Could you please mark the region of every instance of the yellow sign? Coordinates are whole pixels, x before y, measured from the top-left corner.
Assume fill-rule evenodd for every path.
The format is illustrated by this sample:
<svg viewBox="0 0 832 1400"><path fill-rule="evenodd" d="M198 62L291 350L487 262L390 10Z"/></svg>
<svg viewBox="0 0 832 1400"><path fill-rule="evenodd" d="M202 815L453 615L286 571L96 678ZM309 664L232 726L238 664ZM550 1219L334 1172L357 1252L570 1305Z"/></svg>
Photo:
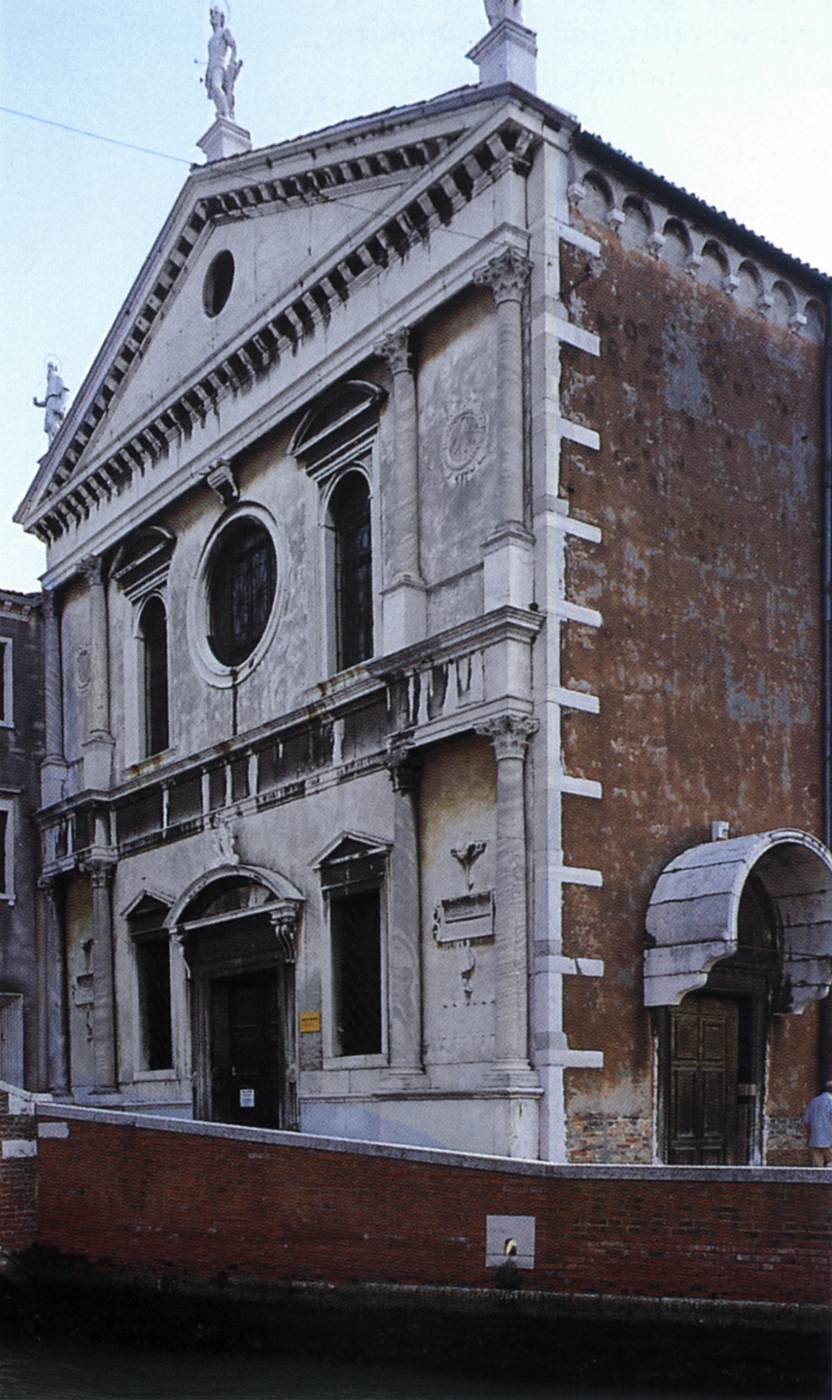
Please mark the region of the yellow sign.
<svg viewBox="0 0 832 1400"><path fill-rule="evenodd" d="M300 1014L299 1023L301 1033L316 1033L321 1031L321 1016L319 1012L307 1012Z"/></svg>

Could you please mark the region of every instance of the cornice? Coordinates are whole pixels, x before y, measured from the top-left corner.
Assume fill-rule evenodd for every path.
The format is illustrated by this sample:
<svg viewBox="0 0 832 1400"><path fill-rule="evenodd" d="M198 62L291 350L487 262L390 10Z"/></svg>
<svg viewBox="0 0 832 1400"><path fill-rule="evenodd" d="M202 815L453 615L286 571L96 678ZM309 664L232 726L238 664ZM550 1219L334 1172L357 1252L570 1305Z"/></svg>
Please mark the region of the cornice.
<svg viewBox="0 0 832 1400"><path fill-rule="evenodd" d="M170 400L135 428L102 459L77 475L72 473L89 438L78 429L64 455L51 492L35 507L22 506L17 517L46 544L52 543L123 489L137 472L143 474L166 456L173 442L188 437L225 396L251 385L309 335L363 284L429 237L509 167L527 173L539 135L504 107L466 140L441 142L435 137L418 156L427 167L422 178L397 196L312 270L216 360L203 366L194 380L183 382ZM306 203L331 197L327 190L337 189L343 163L299 175L219 193L210 198L239 210L261 207L266 198ZM197 203L174 256L182 260L175 277L171 264L153 289L154 319L164 300L159 297L166 279L168 296L206 222L220 216L207 199ZM147 302L114 359L110 374L125 376L132 357L141 349L152 322L146 319ZM90 437L112 398L106 379L91 406ZM372 155L373 161L405 159L402 147ZM420 143L410 143L406 150L415 153ZM413 170L417 159L411 154L409 170Z"/></svg>

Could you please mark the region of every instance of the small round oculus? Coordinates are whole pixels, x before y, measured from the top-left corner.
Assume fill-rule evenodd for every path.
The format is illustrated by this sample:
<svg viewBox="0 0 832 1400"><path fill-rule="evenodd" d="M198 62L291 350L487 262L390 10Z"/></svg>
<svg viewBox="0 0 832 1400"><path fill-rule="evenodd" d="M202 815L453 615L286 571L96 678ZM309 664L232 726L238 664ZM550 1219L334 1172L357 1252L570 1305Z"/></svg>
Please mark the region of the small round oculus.
<svg viewBox="0 0 832 1400"><path fill-rule="evenodd" d="M210 264L203 283L203 304L206 315L212 319L219 315L230 298L235 278L235 261L230 251L226 249L218 253Z"/></svg>

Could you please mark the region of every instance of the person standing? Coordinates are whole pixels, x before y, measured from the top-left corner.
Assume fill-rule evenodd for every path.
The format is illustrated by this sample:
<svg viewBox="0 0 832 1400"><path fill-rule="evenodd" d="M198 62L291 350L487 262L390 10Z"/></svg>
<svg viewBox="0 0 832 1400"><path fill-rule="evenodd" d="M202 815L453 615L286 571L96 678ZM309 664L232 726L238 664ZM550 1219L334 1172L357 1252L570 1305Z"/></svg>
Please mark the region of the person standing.
<svg viewBox="0 0 832 1400"><path fill-rule="evenodd" d="M804 1117L812 1167L832 1166L832 1080L828 1080L825 1085L823 1091L809 1102Z"/></svg>

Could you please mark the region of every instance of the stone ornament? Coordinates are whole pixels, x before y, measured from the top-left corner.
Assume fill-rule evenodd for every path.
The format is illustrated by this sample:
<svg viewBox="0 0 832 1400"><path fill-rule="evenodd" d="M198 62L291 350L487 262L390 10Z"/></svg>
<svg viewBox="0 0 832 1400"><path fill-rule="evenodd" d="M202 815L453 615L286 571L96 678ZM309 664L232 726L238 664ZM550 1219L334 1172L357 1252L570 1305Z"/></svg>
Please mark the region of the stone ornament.
<svg viewBox="0 0 832 1400"><path fill-rule="evenodd" d="M240 856L236 848L237 837L232 823L228 818L216 817L214 824L212 845L220 865L238 866L240 862Z"/></svg>
<svg viewBox="0 0 832 1400"><path fill-rule="evenodd" d="M522 25L524 21L523 16L523 0L485 0L485 8L488 20L492 27L496 27L501 22L508 19Z"/></svg>
<svg viewBox="0 0 832 1400"><path fill-rule="evenodd" d="M476 285L488 287L492 292L497 304L506 301L521 301L532 269L532 263L527 257L512 246L507 246L503 251L474 273L473 280Z"/></svg>
<svg viewBox="0 0 832 1400"><path fill-rule="evenodd" d="M463 408L452 407L441 437L441 457L446 476L453 482L465 481L474 474L484 459L487 445L490 422L486 410L478 400L472 400Z"/></svg>
<svg viewBox="0 0 832 1400"><path fill-rule="evenodd" d="M208 44L208 61L204 81L208 99L214 102L217 119L229 119L233 121L235 116L235 102L234 91L237 78L242 67L242 61L238 60L236 42L233 35L227 26L225 12L221 6L213 6L210 11L210 21L213 32Z"/></svg>
<svg viewBox="0 0 832 1400"><path fill-rule="evenodd" d="M408 326L387 334L375 347L375 354L387 361L391 371L394 375L401 373L411 372L412 366L410 348L410 330Z"/></svg>
<svg viewBox="0 0 832 1400"><path fill-rule="evenodd" d="M488 842L482 841L470 841L464 846L451 848L451 855L460 865L465 876L467 888L470 893L473 889L473 866L486 850Z"/></svg>
<svg viewBox="0 0 832 1400"><path fill-rule="evenodd" d="M47 366L47 385L44 400L33 399L34 406L44 409L44 429L51 445L60 428L65 416L65 406L68 390L63 381L56 362L50 359Z"/></svg>
<svg viewBox="0 0 832 1400"><path fill-rule="evenodd" d="M77 683L79 690L84 690L89 686L91 678L91 659L89 650L86 648L82 648L77 651L75 661Z"/></svg>
<svg viewBox="0 0 832 1400"><path fill-rule="evenodd" d="M529 716L503 715L486 721L477 727L477 733L491 739L497 759L524 759L530 740L539 730L539 721Z"/></svg>

